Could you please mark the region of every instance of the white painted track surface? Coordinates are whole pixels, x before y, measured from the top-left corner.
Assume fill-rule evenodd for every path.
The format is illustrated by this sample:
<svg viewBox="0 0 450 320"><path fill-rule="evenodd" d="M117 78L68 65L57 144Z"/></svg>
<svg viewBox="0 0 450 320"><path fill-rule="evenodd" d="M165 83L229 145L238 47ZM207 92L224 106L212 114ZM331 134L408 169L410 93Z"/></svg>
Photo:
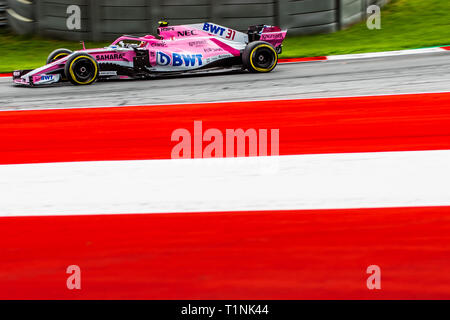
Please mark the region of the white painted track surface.
<svg viewBox="0 0 450 320"><path fill-rule="evenodd" d="M162 160L99 162L87 162L5 165L0 166L0 191L1 197L0 216L37 215L98 214L109 213L144 213L261 210L389 207L412 206L437 206L450 205L450 150L444 151L418 151L284 156L267 158Z"/></svg>

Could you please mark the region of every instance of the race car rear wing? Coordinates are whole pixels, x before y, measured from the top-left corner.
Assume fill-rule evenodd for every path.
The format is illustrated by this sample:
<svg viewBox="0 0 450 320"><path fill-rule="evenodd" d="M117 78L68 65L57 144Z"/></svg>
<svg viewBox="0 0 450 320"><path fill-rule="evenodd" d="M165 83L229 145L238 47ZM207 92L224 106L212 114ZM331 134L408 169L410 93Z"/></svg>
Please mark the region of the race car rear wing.
<svg viewBox="0 0 450 320"><path fill-rule="evenodd" d="M248 28L248 39L249 43L256 41L265 41L272 44L277 49L278 53L281 53L281 47L282 43L286 36L288 30L282 30L278 26L259 25L255 25Z"/></svg>

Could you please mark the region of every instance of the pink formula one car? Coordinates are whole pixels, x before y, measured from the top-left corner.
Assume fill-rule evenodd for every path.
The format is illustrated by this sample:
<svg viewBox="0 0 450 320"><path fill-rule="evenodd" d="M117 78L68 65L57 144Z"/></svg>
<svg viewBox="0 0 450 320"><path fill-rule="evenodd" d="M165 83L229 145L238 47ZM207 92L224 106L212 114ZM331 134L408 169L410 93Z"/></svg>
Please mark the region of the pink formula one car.
<svg viewBox="0 0 450 320"><path fill-rule="evenodd" d="M277 64L278 56L281 52L281 45L286 35L287 30L282 30L278 27L262 25L249 27L247 34L211 23L206 23L176 26L169 26L165 23L160 23L158 30L158 38L151 35L141 36L121 36L108 47L99 49L85 49L75 52L65 49L57 49L49 55L46 65L34 70L18 70L13 73L13 81L17 84L34 86L55 83L67 80L76 85L86 85L94 83L98 79L145 79L161 73L182 73L215 68L233 68L246 69L252 72L271 72Z"/></svg>

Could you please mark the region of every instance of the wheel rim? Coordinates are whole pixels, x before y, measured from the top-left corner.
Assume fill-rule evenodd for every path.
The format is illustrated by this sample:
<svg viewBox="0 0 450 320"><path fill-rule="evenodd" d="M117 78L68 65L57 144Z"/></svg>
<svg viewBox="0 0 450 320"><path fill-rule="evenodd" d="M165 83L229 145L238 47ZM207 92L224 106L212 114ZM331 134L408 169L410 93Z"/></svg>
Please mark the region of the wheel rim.
<svg viewBox="0 0 450 320"><path fill-rule="evenodd" d="M88 59L78 59L80 60L76 61L72 67L73 68L73 72L78 81L85 82L89 80L93 77L95 72L95 68L91 61Z"/></svg>
<svg viewBox="0 0 450 320"><path fill-rule="evenodd" d="M257 50L254 54L253 59L254 64L259 68L265 69L269 69L273 64L275 60L275 58L272 51L268 48L262 47Z"/></svg>

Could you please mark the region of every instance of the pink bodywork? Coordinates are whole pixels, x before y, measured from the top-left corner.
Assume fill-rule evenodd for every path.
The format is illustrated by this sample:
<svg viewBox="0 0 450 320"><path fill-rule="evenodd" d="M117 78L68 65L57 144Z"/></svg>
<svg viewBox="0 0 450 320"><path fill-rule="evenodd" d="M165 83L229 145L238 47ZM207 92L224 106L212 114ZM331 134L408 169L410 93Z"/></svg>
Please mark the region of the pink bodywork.
<svg viewBox="0 0 450 320"><path fill-rule="evenodd" d="M99 64L106 63L120 65L126 67L132 67L136 54L135 50L148 50L149 56L150 72L168 72L192 70L207 66L213 62L228 58L239 57L249 41L247 34L211 23L198 24L162 27L158 28L159 38L149 35L141 37L127 36L121 36L106 48L79 50L93 56ZM29 84L32 80L32 84L50 83L59 81L59 79L54 79L46 73L63 68L70 55L59 60L32 71L13 81L19 84ZM268 42L276 47L280 46L286 36L286 32L277 27L265 26L261 32L260 40ZM121 46L121 42L130 42L139 43L134 49L129 46Z"/></svg>
<svg viewBox="0 0 450 320"><path fill-rule="evenodd" d="M265 41L272 44L275 48L281 45L285 38L287 33L287 30L282 31L279 27L271 26L269 27L265 27L262 32L260 40Z"/></svg>

